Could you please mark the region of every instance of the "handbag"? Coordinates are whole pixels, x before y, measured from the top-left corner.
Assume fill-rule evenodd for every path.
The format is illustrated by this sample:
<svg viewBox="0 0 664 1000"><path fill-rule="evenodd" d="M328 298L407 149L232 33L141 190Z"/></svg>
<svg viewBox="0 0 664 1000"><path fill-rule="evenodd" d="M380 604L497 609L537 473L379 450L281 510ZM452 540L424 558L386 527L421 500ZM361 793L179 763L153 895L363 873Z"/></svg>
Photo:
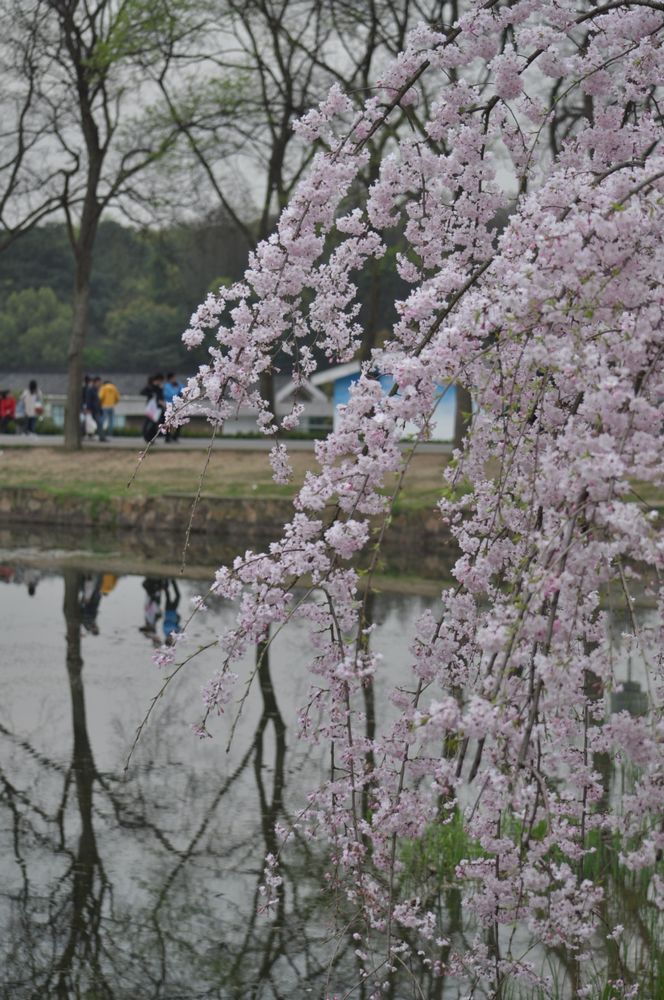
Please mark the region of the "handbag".
<svg viewBox="0 0 664 1000"><path fill-rule="evenodd" d="M159 423L161 416L161 410L156 401L152 396L148 401L145 408L145 414L146 418L154 423Z"/></svg>
<svg viewBox="0 0 664 1000"><path fill-rule="evenodd" d="M85 430L86 435L94 435L97 431L97 425L94 419L90 413L86 413L84 422Z"/></svg>

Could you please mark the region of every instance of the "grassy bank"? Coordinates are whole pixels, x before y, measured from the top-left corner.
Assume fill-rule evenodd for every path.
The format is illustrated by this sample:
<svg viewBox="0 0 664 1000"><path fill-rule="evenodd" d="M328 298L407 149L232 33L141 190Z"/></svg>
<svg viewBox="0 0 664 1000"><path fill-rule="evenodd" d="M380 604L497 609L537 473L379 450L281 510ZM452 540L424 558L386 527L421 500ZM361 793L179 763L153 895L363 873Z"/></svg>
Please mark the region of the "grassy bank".
<svg viewBox="0 0 664 1000"><path fill-rule="evenodd" d="M165 496L194 497L206 462L206 452L162 447L153 449L141 463L138 459L139 448L135 451L91 449L72 454L55 447L5 449L0 455L0 487L38 489L57 496L103 501L110 498L140 496ZM203 486L203 495L224 499L282 499L291 497L302 482L306 472L318 470L314 455L308 451L292 451L291 458L294 469L294 480L290 486L280 486L272 481L267 452L237 450L212 451ZM417 454L412 458L397 509L411 512L432 510L441 494L446 456L429 452ZM664 492L648 484L637 483L628 500L642 503L660 511L664 510Z"/></svg>
<svg viewBox="0 0 664 1000"><path fill-rule="evenodd" d="M57 495L78 496L92 500L135 495L150 496L176 495L194 496L206 461L206 452L154 449L142 462L138 463L138 452L93 449L70 454L58 448L41 447L29 449L6 449L0 457L0 483L1 487L38 489ZM280 486L272 481L266 452L224 451L212 451L203 487L204 495L227 499L256 497L274 499L292 496L308 470L316 471L315 457L309 452L294 452L291 457L294 469L294 480L291 486ZM440 489L445 456L433 454L421 454L414 457L409 468L403 502L431 510Z"/></svg>

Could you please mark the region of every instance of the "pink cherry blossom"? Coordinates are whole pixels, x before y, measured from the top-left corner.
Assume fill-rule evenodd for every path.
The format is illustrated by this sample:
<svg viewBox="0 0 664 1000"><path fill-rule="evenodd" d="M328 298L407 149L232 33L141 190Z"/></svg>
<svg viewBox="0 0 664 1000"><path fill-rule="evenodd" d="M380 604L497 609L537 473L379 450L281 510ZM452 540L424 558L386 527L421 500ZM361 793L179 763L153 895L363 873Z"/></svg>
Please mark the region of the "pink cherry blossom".
<svg viewBox="0 0 664 1000"><path fill-rule="evenodd" d="M380 985L401 965L427 962L472 996L550 988L545 951L553 948L575 972L576 996L593 996L592 961L598 940L625 940L625 922L606 925L606 887L583 874L598 842L621 843L614 863L651 879L649 905L662 907L662 877L654 869L663 849L664 536L641 493L664 486L664 161L659 87L664 76L664 11L655 3L587 5L564 0L464 4L456 23L418 28L378 81L380 90L358 108L338 87L297 125L301 136L324 143L272 234L250 258L244 281L207 298L192 318L185 343L209 342L210 358L167 414L175 424L204 409L218 427L242 405L253 406L264 434L279 431L257 387L280 347L290 354L297 380L310 376L322 354L330 364L351 359L360 339L358 275L383 257L395 230L402 235L397 267L407 289L396 303L392 335L364 367L331 435L316 444L317 469L307 474L283 533L264 553L247 553L217 573L212 589L238 605L236 625L222 639L225 666L206 689L205 708L220 711L229 698L230 668L248 647L297 616L310 624L311 696L300 712L302 739L333 744L335 764L325 785L309 791L297 830L327 845L330 887L359 915L363 977ZM424 438L439 387L451 380L471 387L476 410L462 448L447 467L437 511L459 548L453 583L418 621L387 716L366 732L366 691L382 675L364 594L409 466L401 444L408 423ZM473 934L448 946L440 910L431 899L409 893L401 851L457 817L469 855L454 863L454 878ZM608 598L621 602L629 624L630 644L651 678L648 716L605 715L608 694L620 685L616 644L605 609ZM657 626L645 629L634 614L634 597L647 585L657 605ZM630 778L621 797L607 785L604 756L623 762ZM282 889L275 857L267 860L264 897L269 908ZM278 441L270 458L278 483L290 477L286 444ZM609 983L615 997L637 996L638 973ZM383 150L364 199L358 196L372 149ZM418 125L394 137L391 124L406 108ZM392 376L395 391L386 392L375 374ZM365 573L347 561L363 553ZM296 425L297 406L282 426ZM305 596L292 599L298 581Z"/></svg>

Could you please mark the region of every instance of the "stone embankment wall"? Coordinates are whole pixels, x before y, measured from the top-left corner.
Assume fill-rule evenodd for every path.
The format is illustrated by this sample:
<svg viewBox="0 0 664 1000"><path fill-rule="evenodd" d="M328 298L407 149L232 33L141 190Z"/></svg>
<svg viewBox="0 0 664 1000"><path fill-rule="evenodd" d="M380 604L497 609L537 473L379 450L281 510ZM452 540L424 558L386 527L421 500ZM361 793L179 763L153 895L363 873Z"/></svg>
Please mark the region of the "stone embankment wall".
<svg viewBox="0 0 664 1000"><path fill-rule="evenodd" d="M0 488L0 523L5 524L60 527L71 529L96 529L102 531L130 531L145 535L163 534L180 538L191 516L192 496L182 495L107 497L100 498L22 488ZM192 534L234 549L236 555L249 547L262 547L279 537L282 527L293 515L292 503L286 499L241 498L227 499L203 496L197 505L192 525ZM457 554L454 543L436 511L423 509L396 511L384 540L382 556L390 572L433 578L447 577Z"/></svg>

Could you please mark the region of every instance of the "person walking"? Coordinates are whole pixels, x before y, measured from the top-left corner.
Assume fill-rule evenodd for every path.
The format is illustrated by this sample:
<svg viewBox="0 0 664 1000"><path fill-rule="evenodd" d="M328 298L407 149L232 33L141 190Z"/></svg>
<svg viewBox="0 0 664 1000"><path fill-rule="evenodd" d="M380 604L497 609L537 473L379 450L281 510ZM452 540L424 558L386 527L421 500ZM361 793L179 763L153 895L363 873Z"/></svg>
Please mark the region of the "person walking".
<svg viewBox="0 0 664 1000"><path fill-rule="evenodd" d="M24 428L26 434L30 436L35 436L37 420L43 413L44 408L43 395L39 389L36 380L31 380L27 388L23 390L19 401L22 405L22 409L25 421Z"/></svg>
<svg viewBox="0 0 664 1000"><path fill-rule="evenodd" d="M149 377L145 386L139 393L146 398L145 413L142 433L145 441L149 443L153 440L163 417L164 407L164 377L161 372Z"/></svg>
<svg viewBox="0 0 664 1000"><path fill-rule="evenodd" d="M108 438L113 437L115 408L121 397L117 388L113 382L107 379L101 384L98 392L102 415L102 425L104 433Z"/></svg>
<svg viewBox="0 0 664 1000"><path fill-rule="evenodd" d="M166 406L179 396L184 388L183 384L179 382L176 373L171 372L166 375L166 381L164 385L164 402ZM167 430L165 437L167 442L178 443L180 434L181 427L176 427L171 430Z"/></svg>
<svg viewBox="0 0 664 1000"><path fill-rule="evenodd" d="M102 381L100 376L95 376L90 382L86 391L85 406L85 416L86 430L91 438L94 435L87 429L93 427L88 417L95 423L98 436L100 442L106 441L103 428L102 410L99 395L99 391Z"/></svg>

